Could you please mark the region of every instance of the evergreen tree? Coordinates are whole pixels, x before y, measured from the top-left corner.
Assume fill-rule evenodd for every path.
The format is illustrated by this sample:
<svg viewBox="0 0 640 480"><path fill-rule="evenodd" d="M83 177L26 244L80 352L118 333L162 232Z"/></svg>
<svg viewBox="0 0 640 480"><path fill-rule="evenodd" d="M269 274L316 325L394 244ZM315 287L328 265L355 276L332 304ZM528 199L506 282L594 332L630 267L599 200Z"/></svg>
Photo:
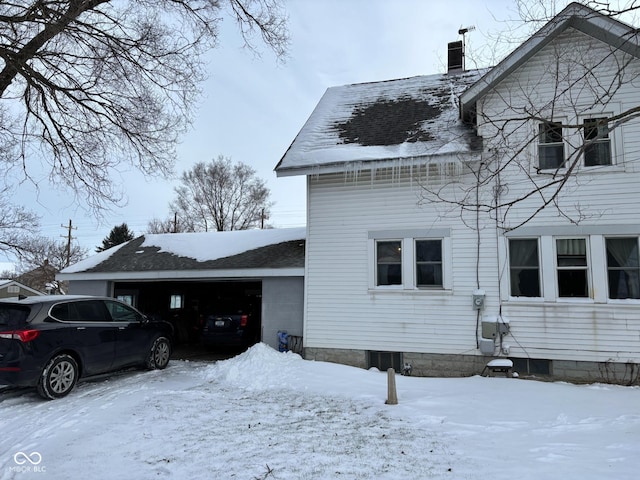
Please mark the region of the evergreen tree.
<svg viewBox="0 0 640 480"><path fill-rule="evenodd" d="M126 223L116 226L110 231L109 235L102 240L102 246L96 247L96 252L101 252L106 250L114 246L124 243L133 239L134 238L134 234L128 227Z"/></svg>

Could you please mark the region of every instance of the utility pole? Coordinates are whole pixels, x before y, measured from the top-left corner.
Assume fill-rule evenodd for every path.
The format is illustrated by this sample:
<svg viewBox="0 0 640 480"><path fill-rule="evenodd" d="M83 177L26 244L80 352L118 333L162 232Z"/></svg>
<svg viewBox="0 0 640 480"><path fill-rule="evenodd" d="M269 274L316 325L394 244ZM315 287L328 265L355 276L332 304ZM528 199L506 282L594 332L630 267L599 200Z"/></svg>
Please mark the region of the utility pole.
<svg viewBox="0 0 640 480"><path fill-rule="evenodd" d="M263 207L261 210L260 221L261 219L261 224L260 228L263 229L264 229L265 223L265 219L266 221L267 217L265 213L265 209Z"/></svg>
<svg viewBox="0 0 640 480"><path fill-rule="evenodd" d="M68 225L69 226L61 225L61 228L66 228L68 232L66 236L62 235L60 236L67 239L66 254L66 259L65 266L69 266L70 262L71 248L71 241L76 238L72 236L72 230L78 229L76 227L72 227L72 221L70 218Z"/></svg>

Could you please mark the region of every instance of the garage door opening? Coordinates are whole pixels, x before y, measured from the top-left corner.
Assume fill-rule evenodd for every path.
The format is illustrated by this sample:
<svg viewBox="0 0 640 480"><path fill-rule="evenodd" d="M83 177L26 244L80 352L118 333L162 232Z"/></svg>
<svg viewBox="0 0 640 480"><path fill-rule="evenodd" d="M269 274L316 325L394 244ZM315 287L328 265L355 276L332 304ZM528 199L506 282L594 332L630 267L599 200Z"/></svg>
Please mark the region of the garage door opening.
<svg viewBox="0 0 640 480"><path fill-rule="evenodd" d="M188 351L245 349L261 341L262 321L261 317L262 305L262 281L226 281L224 282L140 282L136 283L119 282L114 285L114 296L135 306L145 314L168 321L174 326L174 348L189 353ZM216 326L215 317L228 317L232 315L242 315L244 324L240 326L242 331L240 343L233 335L220 335L215 342L203 342L203 335L210 335L210 326ZM222 320L218 320L218 329L222 328Z"/></svg>

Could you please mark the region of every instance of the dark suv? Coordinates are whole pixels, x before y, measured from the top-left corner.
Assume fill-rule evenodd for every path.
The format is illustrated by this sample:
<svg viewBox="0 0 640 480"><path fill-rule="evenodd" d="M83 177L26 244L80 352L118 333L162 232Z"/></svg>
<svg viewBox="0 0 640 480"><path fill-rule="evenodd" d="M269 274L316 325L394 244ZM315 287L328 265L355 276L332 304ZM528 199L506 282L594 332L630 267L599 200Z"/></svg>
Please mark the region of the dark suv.
<svg viewBox="0 0 640 480"><path fill-rule="evenodd" d="M0 299L0 385L33 386L42 397L52 399L65 396L72 390L79 378L120 370L128 367L141 366L151 369L167 367L171 352L172 327L168 322L153 321L132 307L113 298L84 296L35 296L19 299Z"/></svg>

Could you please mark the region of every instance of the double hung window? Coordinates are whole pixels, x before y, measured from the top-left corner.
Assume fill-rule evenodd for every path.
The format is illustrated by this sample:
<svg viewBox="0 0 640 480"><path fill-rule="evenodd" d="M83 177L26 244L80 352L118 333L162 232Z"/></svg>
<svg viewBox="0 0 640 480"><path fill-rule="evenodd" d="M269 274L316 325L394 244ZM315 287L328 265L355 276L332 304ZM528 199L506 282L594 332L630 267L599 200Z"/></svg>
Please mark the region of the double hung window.
<svg viewBox="0 0 640 480"><path fill-rule="evenodd" d="M607 118L592 118L584 121L584 138L585 142L584 153L584 163L587 167L592 166L611 165L611 146Z"/></svg>
<svg viewBox="0 0 640 480"><path fill-rule="evenodd" d="M565 159L563 132L563 126L561 122L544 122L539 125L538 145L539 169L556 169L560 168L564 165Z"/></svg>
<svg viewBox="0 0 640 480"><path fill-rule="evenodd" d="M442 256L442 240L415 240L415 247L416 277L416 287L443 287Z"/></svg>
<svg viewBox="0 0 640 480"><path fill-rule="evenodd" d="M589 282L586 239L582 238L572 238L568 239L556 239L558 297L581 297L585 298L589 297Z"/></svg>
<svg viewBox="0 0 640 480"><path fill-rule="evenodd" d="M399 240L393 240L391 241L380 241L376 242L376 285L402 285L402 242Z"/></svg>
<svg viewBox="0 0 640 480"><path fill-rule="evenodd" d="M373 267L369 280L369 287L384 290L446 290L451 288L449 283L451 276L447 269L450 262L448 255L447 239L449 234L448 230L443 229L436 232L432 230L415 230L370 232L369 237L371 242L370 257Z"/></svg>
<svg viewBox="0 0 640 480"><path fill-rule="evenodd" d="M631 237L627 238L606 238L607 269L609 298L614 299L640 299L640 263L638 241L638 237Z"/></svg>
<svg viewBox="0 0 640 480"><path fill-rule="evenodd" d="M510 280L510 294L514 297L540 297L541 293L540 284L540 271L538 247L538 239L509 239L509 246Z"/></svg>

